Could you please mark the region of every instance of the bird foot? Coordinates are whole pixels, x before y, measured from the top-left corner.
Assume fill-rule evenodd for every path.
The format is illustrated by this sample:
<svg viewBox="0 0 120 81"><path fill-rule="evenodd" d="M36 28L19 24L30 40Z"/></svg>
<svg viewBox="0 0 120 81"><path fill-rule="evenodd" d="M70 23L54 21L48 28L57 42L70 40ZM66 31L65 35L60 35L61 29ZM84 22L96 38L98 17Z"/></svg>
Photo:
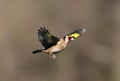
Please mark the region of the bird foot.
<svg viewBox="0 0 120 81"><path fill-rule="evenodd" d="M57 55L54 54L50 55L50 58L53 60L57 59L56 58L56 56Z"/></svg>

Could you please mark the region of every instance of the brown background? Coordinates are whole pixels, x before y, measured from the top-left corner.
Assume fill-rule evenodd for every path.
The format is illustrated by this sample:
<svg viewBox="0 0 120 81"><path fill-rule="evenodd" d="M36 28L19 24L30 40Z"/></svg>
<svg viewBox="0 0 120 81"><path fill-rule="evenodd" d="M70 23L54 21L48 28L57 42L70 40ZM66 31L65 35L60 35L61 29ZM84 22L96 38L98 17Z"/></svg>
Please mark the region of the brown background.
<svg viewBox="0 0 120 81"><path fill-rule="evenodd" d="M0 0L0 81L120 81L120 0ZM57 55L57 59L55 61L51 61L48 56L44 54L34 55L32 54L32 50L42 47L37 38L37 29L41 26L45 26L54 34L59 37L65 35L78 28L85 27L88 31L82 37L77 40L71 42L67 48L62 52Z"/></svg>

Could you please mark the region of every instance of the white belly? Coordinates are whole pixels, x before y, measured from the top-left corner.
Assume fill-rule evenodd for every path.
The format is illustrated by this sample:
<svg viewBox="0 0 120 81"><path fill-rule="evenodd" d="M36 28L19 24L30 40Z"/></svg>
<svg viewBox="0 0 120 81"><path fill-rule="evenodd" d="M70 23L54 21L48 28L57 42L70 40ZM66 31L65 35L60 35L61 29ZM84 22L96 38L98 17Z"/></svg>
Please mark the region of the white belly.
<svg viewBox="0 0 120 81"><path fill-rule="evenodd" d="M58 45L59 46L54 46L49 49L50 52L55 53L62 51L65 47Z"/></svg>
<svg viewBox="0 0 120 81"><path fill-rule="evenodd" d="M62 50L58 48L55 48L50 51L55 52L60 52Z"/></svg>
<svg viewBox="0 0 120 81"><path fill-rule="evenodd" d="M67 44L65 43L63 39L56 44L58 45L53 46L46 50L44 51L47 53L57 53L61 51L65 48Z"/></svg>

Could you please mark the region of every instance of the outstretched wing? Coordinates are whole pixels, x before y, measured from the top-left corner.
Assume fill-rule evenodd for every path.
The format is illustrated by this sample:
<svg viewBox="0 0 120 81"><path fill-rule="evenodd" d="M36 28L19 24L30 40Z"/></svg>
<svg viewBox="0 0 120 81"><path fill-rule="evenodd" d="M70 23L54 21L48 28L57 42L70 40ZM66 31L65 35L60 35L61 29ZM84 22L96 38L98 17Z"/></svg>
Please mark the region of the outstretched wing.
<svg viewBox="0 0 120 81"><path fill-rule="evenodd" d="M59 40L60 39L52 35L49 31L49 30L44 27L40 27L42 28L38 29L38 39L45 48L46 49L47 49L52 46L57 44L57 43Z"/></svg>
<svg viewBox="0 0 120 81"><path fill-rule="evenodd" d="M77 39L78 38L85 33L86 29L84 28L79 28L81 29L77 29L72 32L66 36L69 36L74 39Z"/></svg>

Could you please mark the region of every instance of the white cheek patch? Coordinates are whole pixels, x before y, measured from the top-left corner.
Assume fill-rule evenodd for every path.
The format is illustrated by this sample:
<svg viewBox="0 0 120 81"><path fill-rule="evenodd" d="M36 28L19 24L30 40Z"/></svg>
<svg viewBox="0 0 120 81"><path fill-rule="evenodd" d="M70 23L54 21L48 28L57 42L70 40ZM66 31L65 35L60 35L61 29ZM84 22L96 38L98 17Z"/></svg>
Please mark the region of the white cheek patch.
<svg viewBox="0 0 120 81"><path fill-rule="evenodd" d="M65 39L65 40L66 45L69 41L68 35Z"/></svg>

